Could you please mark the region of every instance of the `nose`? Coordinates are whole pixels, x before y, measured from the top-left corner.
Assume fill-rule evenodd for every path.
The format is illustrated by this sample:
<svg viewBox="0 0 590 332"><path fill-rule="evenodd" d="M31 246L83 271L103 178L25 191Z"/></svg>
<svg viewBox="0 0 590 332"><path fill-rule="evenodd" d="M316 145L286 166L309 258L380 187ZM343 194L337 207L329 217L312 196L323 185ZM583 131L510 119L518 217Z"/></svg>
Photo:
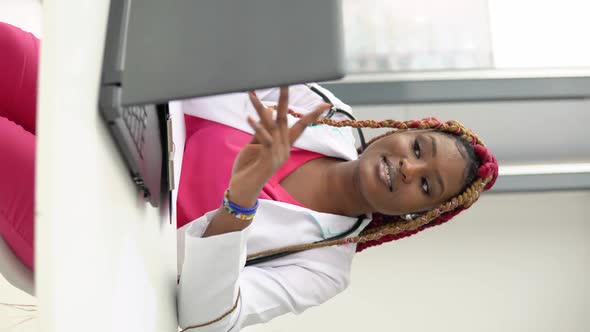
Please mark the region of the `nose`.
<svg viewBox="0 0 590 332"><path fill-rule="evenodd" d="M399 163L399 172L403 182L407 184L412 183L415 178L420 178L425 168L425 164L419 161L412 161L408 159L401 159Z"/></svg>

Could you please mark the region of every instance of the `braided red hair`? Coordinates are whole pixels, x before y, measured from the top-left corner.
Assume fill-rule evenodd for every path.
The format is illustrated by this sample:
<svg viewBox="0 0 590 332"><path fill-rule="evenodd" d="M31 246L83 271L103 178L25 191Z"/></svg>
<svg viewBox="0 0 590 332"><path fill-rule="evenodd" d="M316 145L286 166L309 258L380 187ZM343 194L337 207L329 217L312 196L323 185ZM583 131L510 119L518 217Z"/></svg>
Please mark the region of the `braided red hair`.
<svg viewBox="0 0 590 332"><path fill-rule="evenodd" d="M455 121L446 122L449 126L447 131L440 121L435 118L427 118L419 121L414 120L409 123L408 129L416 128L419 129L432 129L451 134L466 141L473 149L480 163L477 173L477 178L471 183L481 180L487 179L482 191L489 190L495 182L498 176L498 165L495 158L483 144L483 143L474 133ZM394 234L386 234L377 239L361 242L358 243L356 251L359 252L367 248L413 235L425 229L442 224L451 219L462 211L468 208L476 201L478 197L474 198L468 204L460 205L449 211L442 213L429 222L414 229L404 231ZM360 235L369 234L374 231L387 225L402 220L397 216L388 216L377 213L373 213L373 219L367 228ZM395 133L395 131L384 134L376 139Z"/></svg>
<svg viewBox="0 0 590 332"><path fill-rule="evenodd" d="M488 150L481 139L470 130L457 121L442 122L435 118L431 117L426 119L405 121L389 120L380 121L366 120L359 121L351 120L337 121L329 119L316 120L316 124L324 124L336 127L373 128L392 128L393 130L372 140L369 144L382 137L393 134L399 130L422 130L428 129L451 134L463 140L473 148L475 155L480 162L476 178L459 194L435 208L424 213L416 219L409 221L403 219L398 216L390 216L374 213L371 223L361 232L359 236L316 243L297 245L265 251L249 255L249 259L285 252L303 250L327 246L351 243L357 243L356 251L359 252L370 247L413 235L423 230L446 222L462 211L470 207L479 197L482 192L491 188L498 177L498 165L496 159ZM296 117L302 116L290 110L290 114Z"/></svg>
<svg viewBox="0 0 590 332"><path fill-rule="evenodd" d="M329 119L318 120L317 123L338 127L371 128L392 128L393 130L370 141L367 145L383 137L394 133L399 130L422 130L429 129L453 135L467 142L473 149L480 162L480 166L477 172L477 176L463 193L427 213L431 217L422 217L422 221L417 221L418 227L403 227L408 229L396 232L386 231L389 225L409 223L397 216L388 216L377 213L373 213L373 219L367 228L359 236L374 234L380 235L373 239L366 238L357 240L357 253L367 248L415 234L427 228L444 223L462 211L468 208L478 199L481 192L488 190L493 186L498 176L498 165L496 159L484 145L482 140L472 131L455 121L442 122L433 117L417 120L401 121L395 120L385 120L381 121L365 120L356 121L352 120L336 121ZM290 111L293 116L300 117L297 113Z"/></svg>

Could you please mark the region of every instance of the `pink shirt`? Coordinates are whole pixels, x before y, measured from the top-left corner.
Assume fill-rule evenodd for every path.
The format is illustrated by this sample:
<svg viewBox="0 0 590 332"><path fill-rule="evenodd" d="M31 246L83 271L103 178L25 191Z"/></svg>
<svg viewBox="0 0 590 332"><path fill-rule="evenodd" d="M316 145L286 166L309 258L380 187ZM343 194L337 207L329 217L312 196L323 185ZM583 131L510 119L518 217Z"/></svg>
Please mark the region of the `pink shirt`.
<svg viewBox="0 0 590 332"><path fill-rule="evenodd" d="M177 203L177 227L179 228L212 210L216 209L220 206L224 193L228 186L234 161L241 148L247 144L252 139L252 135L231 127L215 122L191 116L185 115L186 129L186 140ZM297 201L280 185L281 181L298 167L311 160L322 157L321 154L292 147L290 158L267 183L258 198L284 202L300 206L304 206Z"/></svg>

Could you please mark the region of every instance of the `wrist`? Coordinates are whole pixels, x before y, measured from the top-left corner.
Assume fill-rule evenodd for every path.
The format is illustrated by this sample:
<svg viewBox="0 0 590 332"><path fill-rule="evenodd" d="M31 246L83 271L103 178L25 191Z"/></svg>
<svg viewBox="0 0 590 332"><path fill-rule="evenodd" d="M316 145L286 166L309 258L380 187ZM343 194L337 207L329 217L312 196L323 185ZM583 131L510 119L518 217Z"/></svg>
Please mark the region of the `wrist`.
<svg viewBox="0 0 590 332"><path fill-rule="evenodd" d="M250 208L256 205L261 189L253 190L248 188L248 186L243 186L237 185L231 182L229 186L228 185L229 195L228 199L233 203L246 208Z"/></svg>
<svg viewBox="0 0 590 332"><path fill-rule="evenodd" d="M222 201L222 206L225 211L229 214L240 220L247 221L251 221L254 217L258 208L258 199L252 207L246 207L235 203L231 201L229 197L230 191L228 188L224 193L224 197Z"/></svg>

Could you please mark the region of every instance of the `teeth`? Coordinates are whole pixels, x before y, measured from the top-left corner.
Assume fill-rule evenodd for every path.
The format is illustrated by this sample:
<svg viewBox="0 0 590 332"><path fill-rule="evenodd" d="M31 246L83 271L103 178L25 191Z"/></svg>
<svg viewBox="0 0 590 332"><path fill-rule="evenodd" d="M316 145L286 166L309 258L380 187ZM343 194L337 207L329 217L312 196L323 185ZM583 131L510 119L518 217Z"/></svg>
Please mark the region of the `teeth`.
<svg viewBox="0 0 590 332"><path fill-rule="evenodd" d="M391 190L392 182L391 184L390 168L384 156L383 161L386 175L386 179L390 190Z"/></svg>

